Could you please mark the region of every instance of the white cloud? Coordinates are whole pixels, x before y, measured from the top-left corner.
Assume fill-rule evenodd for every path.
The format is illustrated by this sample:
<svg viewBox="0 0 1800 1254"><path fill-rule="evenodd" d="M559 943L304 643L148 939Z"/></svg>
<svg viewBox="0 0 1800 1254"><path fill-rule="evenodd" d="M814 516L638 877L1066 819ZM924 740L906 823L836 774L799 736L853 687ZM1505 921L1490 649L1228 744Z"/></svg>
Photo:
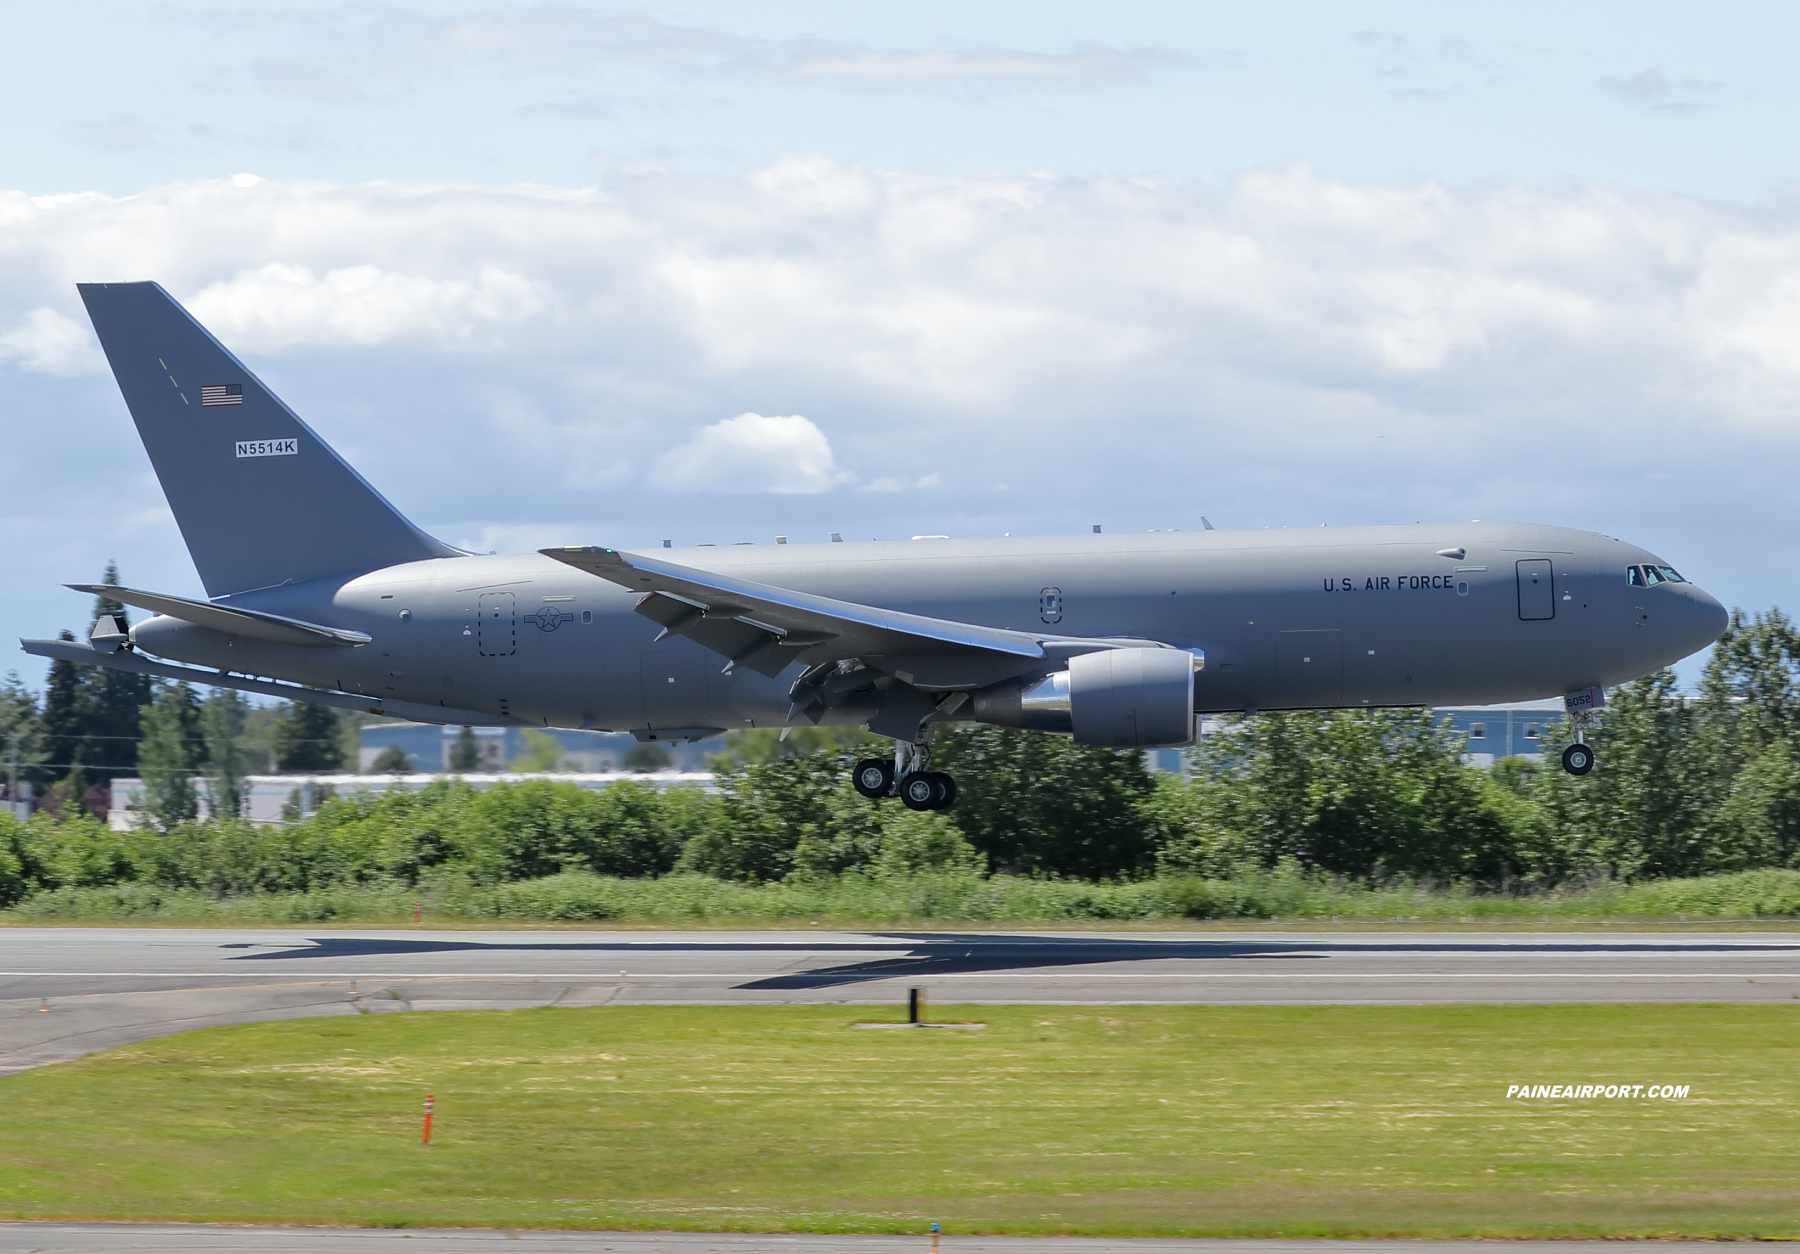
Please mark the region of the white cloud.
<svg viewBox="0 0 1800 1254"><path fill-rule="evenodd" d="M828 439L809 419L798 415L783 417L746 413L701 428L689 441L658 458L650 478L658 486L676 491L741 493L814 494L827 491L850 477L837 467Z"/></svg>
<svg viewBox="0 0 1800 1254"><path fill-rule="evenodd" d="M1603 90L1624 100L1653 111L1676 113L1692 112L1704 107L1720 92L1722 84L1690 78L1671 78L1654 66L1627 78L1602 78L1600 85Z"/></svg>
<svg viewBox="0 0 1800 1254"><path fill-rule="evenodd" d="M185 302L193 313L218 334L256 348L277 350L305 345L374 345L399 340L427 341L437 347L496 347L496 328L534 313L542 304L527 278L496 266L482 266L473 279L440 279L385 271L373 265L350 266L317 275L305 266L273 262L210 285Z"/></svg>
<svg viewBox="0 0 1800 1254"><path fill-rule="evenodd" d="M96 373L105 369L105 361L90 329L47 306L29 310L20 325L0 336L0 357L15 359L24 369L55 375L69 376Z"/></svg>
<svg viewBox="0 0 1800 1254"><path fill-rule="evenodd" d="M627 544L769 536L962 534L1191 525L1480 517L1561 520L1668 546L1676 567L1743 561L1746 581L1786 578L1763 554L1800 544L1787 468L1800 449L1800 201L1741 206L1583 182L1389 186L1328 180L1304 168L1256 171L1216 188L1161 179L938 176L871 170L801 154L734 178L622 169L599 188L219 180L170 184L129 196L0 194L0 470L17 494L79 455L96 496L137 509L157 493L110 383L57 377L97 364L71 283L158 278L402 508L458 537L531 534L542 519L578 519L572 541ZM44 489L28 507L79 530L82 506Z"/></svg>
<svg viewBox="0 0 1800 1254"><path fill-rule="evenodd" d="M1090 44L1052 53L973 44L888 48L817 39L767 39L668 23L649 16L612 14L548 3L500 10L479 10L441 18L395 7L350 5L319 14L241 14L224 25L254 29L292 45L305 59L259 60L253 68L257 85L274 94L339 104L362 103L375 97L348 70L354 66L366 79L407 84L426 74L440 75L467 65L486 63L543 74L588 72L608 62L641 64L674 75L731 76L836 83L869 88L986 89L1040 85L1093 89L1138 80L1155 71L1196 63L1194 57L1153 48L1127 48Z"/></svg>
<svg viewBox="0 0 1800 1254"><path fill-rule="evenodd" d="M159 128L137 115L115 112L104 118L70 122L63 126L64 133L76 143L108 153L139 153L159 147L161 138Z"/></svg>
<svg viewBox="0 0 1800 1254"><path fill-rule="evenodd" d="M77 370L86 330L59 313L73 281L158 277L235 349L267 355L333 348L497 353L494 380L515 388L574 387L584 399L539 400L547 425L607 423L610 461L648 461L657 429L725 405L808 412L830 425L834 442L912 456L887 430L899 414L919 432L1012 432L1022 420L1045 432L1129 419L1209 428L1219 402L1281 404L1290 425L1349 423L1383 410L1467 418L1604 396L1591 430L1628 415L1634 430L1658 416L1792 429L1800 328L1800 206L1735 209L1671 195L1578 184L1389 187L1328 181L1303 168L1252 173L1221 189L1160 180L929 176L868 170L798 155L737 179L623 171L603 189L286 183L246 178L169 185L131 196L0 194L0 321L6 353L38 370ZM936 465L880 464L870 476L910 483Z"/></svg>
<svg viewBox="0 0 1800 1254"><path fill-rule="evenodd" d="M1188 58L1152 49L1087 48L1064 53L1036 53L989 47L942 47L918 49L886 49L818 43L795 43L782 46L774 54L740 59L741 69L801 80L836 81L863 86L930 88L973 86L985 88L1037 84L1092 88L1133 81L1152 71L1186 63Z"/></svg>
<svg viewBox="0 0 1800 1254"><path fill-rule="evenodd" d="M905 491L909 486L914 489L933 489L941 486L941 475L932 473L920 477L910 484L900 478L892 476L881 476L861 486L860 491L876 493L897 493Z"/></svg>

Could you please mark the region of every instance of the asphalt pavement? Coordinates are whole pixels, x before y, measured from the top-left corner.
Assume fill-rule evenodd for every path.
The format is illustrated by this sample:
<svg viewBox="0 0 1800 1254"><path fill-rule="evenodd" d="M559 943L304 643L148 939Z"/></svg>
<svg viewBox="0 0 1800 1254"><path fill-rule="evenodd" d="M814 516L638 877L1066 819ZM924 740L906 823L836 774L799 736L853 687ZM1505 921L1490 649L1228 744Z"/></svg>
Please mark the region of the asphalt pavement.
<svg viewBox="0 0 1800 1254"><path fill-rule="evenodd" d="M210 1225L0 1222L0 1253L111 1254L126 1251L202 1251L217 1254L257 1251L331 1254L391 1251L395 1254L459 1254L479 1244L569 1254L928 1254L933 1248L928 1236L583 1232L479 1229L413 1230L291 1228ZM989 1237L945 1235L938 1254L1468 1254L1486 1243L1446 1241L1363 1241L1120 1239L1061 1237ZM1621 1254L1625 1248L1653 1243L1610 1241L1506 1241L1504 1254ZM1716 1254L1717 1242L1657 1241L1653 1254Z"/></svg>
<svg viewBox="0 0 1800 1254"><path fill-rule="evenodd" d="M1616 933L1030 932L647 932L90 928L0 928L0 1074L190 1028L258 1019L471 1008L707 1003L903 1004L910 987L924 988L928 1003L1061 1003L1346 1004L1646 1002L1744 1002L1800 1000L1800 934L1777 932Z"/></svg>

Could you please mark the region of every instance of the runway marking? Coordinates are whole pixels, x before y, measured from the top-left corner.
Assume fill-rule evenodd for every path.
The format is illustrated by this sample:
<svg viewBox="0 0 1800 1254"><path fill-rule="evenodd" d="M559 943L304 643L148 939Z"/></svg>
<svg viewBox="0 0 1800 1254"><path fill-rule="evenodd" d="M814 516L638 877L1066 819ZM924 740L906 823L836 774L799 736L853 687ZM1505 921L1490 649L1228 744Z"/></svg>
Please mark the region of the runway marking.
<svg viewBox="0 0 1800 1254"><path fill-rule="evenodd" d="M1730 972L1409 972L1186 972L1144 973L1003 971L999 972L897 972L874 975L850 974L847 982L871 983L894 979L1033 980L1075 979L1080 980L1306 980L1489 979L1500 980L1615 979L1800 979L1800 972L1746 971ZM617 969L592 973L572 972L387 972L307 973L310 978L295 983L357 979L462 980L537 980L560 983L572 980L617 981ZM54 978L203 979L236 978L231 972L116 972L60 971L0 972L0 978ZM747 980L789 979L812 974L845 979L845 973L819 969L807 971L765 971L713 973L633 971L632 979ZM264 973L244 973L244 979L265 979ZM158 990L130 989L117 994L153 992Z"/></svg>

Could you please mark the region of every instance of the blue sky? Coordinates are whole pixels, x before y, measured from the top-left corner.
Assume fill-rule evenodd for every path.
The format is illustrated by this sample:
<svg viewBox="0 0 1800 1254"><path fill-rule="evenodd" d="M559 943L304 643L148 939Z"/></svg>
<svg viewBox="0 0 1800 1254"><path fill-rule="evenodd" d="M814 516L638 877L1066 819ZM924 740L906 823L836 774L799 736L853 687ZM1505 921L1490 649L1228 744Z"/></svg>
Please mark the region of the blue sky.
<svg viewBox="0 0 1800 1254"><path fill-rule="evenodd" d="M34 636L83 621L84 599L59 590L117 557L130 583L183 593L198 587L71 288L77 280L159 278L400 506L447 540L485 548L1019 531L1278 525L1514 517L1584 526L1647 544L1735 605L1794 604L1796 406L1800 406L1800 209L1794 187L1800 88L1789 66L1800 10L1771 4L1141 4L159 5L100 3L9 12L0 162L0 566L9 588L0 633Z"/></svg>
<svg viewBox="0 0 1800 1254"><path fill-rule="evenodd" d="M21 8L9 16L8 117L34 119L5 137L9 185L37 193L97 189L121 195L167 181L250 170L271 179L588 183L620 161L735 175L799 150L879 168L952 173L1155 174L1220 183L1243 171L1304 161L1329 179L1386 181L1577 177L1735 200L1758 199L1789 180L1797 138L1779 123L1800 105L1789 57L1800 13L1780 4L1087 3L828 4L824 3L473 6L458 4L201 7L115 3Z"/></svg>

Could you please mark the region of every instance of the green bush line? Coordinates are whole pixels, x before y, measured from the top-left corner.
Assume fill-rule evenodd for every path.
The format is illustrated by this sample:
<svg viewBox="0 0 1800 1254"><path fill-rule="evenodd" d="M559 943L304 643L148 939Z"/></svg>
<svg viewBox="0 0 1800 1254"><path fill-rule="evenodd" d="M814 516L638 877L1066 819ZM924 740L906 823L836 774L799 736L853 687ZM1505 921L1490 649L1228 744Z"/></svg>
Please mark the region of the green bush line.
<svg viewBox="0 0 1800 1254"><path fill-rule="evenodd" d="M575 871L486 886L448 876L420 885L348 885L307 891L217 895L198 889L129 883L98 887L65 886L36 892L0 914L6 923L143 920L211 922L306 923L406 921L418 904L431 920L766 925L803 922L886 924L1033 924L1274 919L1279 921L1564 923L1682 920L1775 921L1800 917L1800 871L1772 870L1631 884L1603 882L1585 887L1515 895L1480 891L1470 886L1356 885L1287 865L1267 871L1246 868L1239 877L1162 876L1127 883L1092 883L981 874L964 870L885 875L858 871L760 884L734 883L691 872L634 880Z"/></svg>

